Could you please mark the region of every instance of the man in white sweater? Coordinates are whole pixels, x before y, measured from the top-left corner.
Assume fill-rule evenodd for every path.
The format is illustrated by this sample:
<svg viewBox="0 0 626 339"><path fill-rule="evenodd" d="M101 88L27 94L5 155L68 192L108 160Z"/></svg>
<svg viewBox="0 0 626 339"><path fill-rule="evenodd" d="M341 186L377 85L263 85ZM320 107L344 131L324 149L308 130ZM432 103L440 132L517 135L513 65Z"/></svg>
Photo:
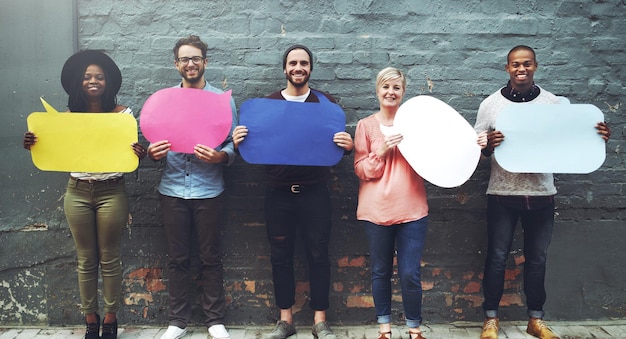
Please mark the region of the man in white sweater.
<svg viewBox="0 0 626 339"><path fill-rule="evenodd" d="M494 130L497 116L506 106L513 104L556 104L560 101L555 95L536 85L533 78L538 66L534 50L527 46L519 45L509 51L505 68L510 77L507 85L491 95L482 102L479 109L475 126L477 132L488 131L488 145L481 151L485 157L491 157L491 172L487 191L488 197L487 229L488 237L488 246L483 278L484 310L486 319L483 325L481 339L498 339L498 305L503 294L505 267L517 224L520 219L524 232L524 291L529 319L527 330L529 334L539 338L559 338L543 321L544 314L543 307L546 300L546 293L544 285L547 251L551 240L554 223L554 198L556 191L552 173L512 173L503 169L492 155L495 148L503 142L504 136L500 131ZM599 134L606 142L610 136L610 130L604 122L600 122L595 126Z"/></svg>

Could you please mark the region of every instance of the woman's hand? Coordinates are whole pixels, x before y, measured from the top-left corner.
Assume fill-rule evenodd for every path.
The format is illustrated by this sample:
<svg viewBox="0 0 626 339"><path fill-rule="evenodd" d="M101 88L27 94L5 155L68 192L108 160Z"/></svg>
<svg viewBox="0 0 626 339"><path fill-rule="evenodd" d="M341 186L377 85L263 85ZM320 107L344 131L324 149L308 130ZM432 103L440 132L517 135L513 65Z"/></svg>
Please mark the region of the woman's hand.
<svg viewBox="0 0 626 339"><path fill-rule="evenodd" d="M140 144L137 142L136 142L131 145L131 146L134 152L140 160L144 158L145 157L147 152L146 151L145 147Z"/></svg>
<svg viewBox="0 0 626 339"><path fill-rule="evenodd" d="M37 139L37 138L33 132L27 131L28 132L24 133L23 146L25 149L30 150L31 148L35 143Z"/></svg>
<svg viewBox="0 0 626 339"><path fill-rule="evenodd" d="M488 142L488 136L487 138L488 132L486 131L484 131L478 134L477 143L480 147L482 149L483 149L487 146Z"/></svg>
<svg viewBox="0 0 626 339"><path fill-rule="evenodd" d="M403 136L402 135L398 133L399 134L394 134L386 136L385 135L384 141L379 149L376 153L377 156L381 158L385 156L389 151L390 150L395 147L403 140Z"/></svg>

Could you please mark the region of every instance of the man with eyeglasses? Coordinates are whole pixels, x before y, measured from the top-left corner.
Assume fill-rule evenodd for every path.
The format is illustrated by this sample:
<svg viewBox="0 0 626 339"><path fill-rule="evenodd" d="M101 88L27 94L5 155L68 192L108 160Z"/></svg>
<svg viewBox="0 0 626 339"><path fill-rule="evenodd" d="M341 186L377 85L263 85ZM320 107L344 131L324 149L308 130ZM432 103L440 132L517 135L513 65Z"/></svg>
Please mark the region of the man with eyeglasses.
<svg viewBox="0 0 626 339"><path fill-rule="evenodd" d="M231 338L223 323L225 312L225 295L223 285L223 271L220 238L222 224L224 199L221 194L224 190L223 167L231 165L236 157L231 135L237 120L235 103L231 97L232 125L228 138L216 149L203 145L197 145L194 150L194 154L189 154L170 151L171 144L166 140L155 142L148 147L148 156L155 161L165 159L159 188L162 219L169 246L170 261L168 265L169 281L169 327L160 339L175 339L183 337L186 333L192 307L188 300L188 289L191 277L190 270L190 257L193 239L197 238L200 263L200 276L203 290L201 304L209 334L214 339ZM182 77L179 87L201 89L219 94L224 92L207 83L203 76L208 62L206 55L208 47L199 37L193 35L178 40L173 49L176 67Z"/></svg>

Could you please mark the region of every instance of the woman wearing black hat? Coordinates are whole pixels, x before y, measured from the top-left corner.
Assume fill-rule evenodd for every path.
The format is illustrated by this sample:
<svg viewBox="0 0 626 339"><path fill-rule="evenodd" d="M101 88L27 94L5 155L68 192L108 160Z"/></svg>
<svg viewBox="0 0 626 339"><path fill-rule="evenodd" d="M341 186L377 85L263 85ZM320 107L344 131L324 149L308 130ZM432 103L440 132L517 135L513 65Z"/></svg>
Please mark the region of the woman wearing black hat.
<svg viewBox="0 0 626 339"><path fill-rule="evenodd" d="M121 292L122 272L120 256L120 246L122 231L129 219L129 207L124 182L123 173L93 173L71 172L64 200L64 210L76 246L78 262L78 275L81 303L81 309L85 314L87 328L85 339L101 338L106 339L117 338L117 314ZM62 86L69 95L68 106L70 112L115 112L132 114L132 109L117 104L116 97L122 82L121 72L111 58L99 51L87 50L73 55L66 61L61 74ZM100 325L97 296L99 267L102 273L104 307L105 315L102 326L102 336L99 335ZM23 144L28 150L37 141L33 132L26 132ZM129 145L140 159L146 155L145 148L137 142Z"/></svg>

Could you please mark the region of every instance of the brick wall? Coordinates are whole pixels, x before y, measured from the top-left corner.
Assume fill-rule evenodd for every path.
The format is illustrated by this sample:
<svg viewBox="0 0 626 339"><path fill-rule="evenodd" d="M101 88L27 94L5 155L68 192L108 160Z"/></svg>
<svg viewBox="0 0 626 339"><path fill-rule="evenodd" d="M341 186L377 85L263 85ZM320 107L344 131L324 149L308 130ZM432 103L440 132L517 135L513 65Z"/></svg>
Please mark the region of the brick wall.
<svg viewBox="0 0 626 339"><path fill-rule="evenodd" d="M535 47L539 64L535 79L541 86L576 103L591 103L601 108L614 133L608 145L605 165L590 175L555 175L558 191L556 225L548 263L546 312L551 319L626 318L626 271L621 263L624 255L625 209L624 107L626 60L626 2L618 0L499 1L495 0L442 1L406 0L393 3L369 0L293 1L124 1L78 0L78 40L80 48L104 49L119 65L125 78L118 101L138 111L151 93L179 82L171 49L178 38L195 33L209 44L208 82L232 91L238 107L244 100L269 94L285 85L280 56L286 47L297 42L309 46L315 55L311 86L332 93L346 112L349 132L353 133L357 121L377 110L373 80L380 69L390 65L404 70L410 78L406 96L430 94L452 105L473 125L479 102L507 82L504 65L509 48L520 43ZM481 283L485 246L485 192L488 175L488 165L482 162L473 177L463 187L448 189L427 185L430 208L429 230L423 262L424 316L425 322L476 321L481 319ZM32 205L21 212L30 217L24 228L48 225L38 232L11 231L2 236L11 253L21 253L30 247L29 256L13 255L14 264L0 271L3 298L1 323L81 324L72 239L62 214L60 201L48 201L35 213ZM231 324L269 324L276 320L268 250L263 222L263 170L239 159L227 171L227 219L224 230L226 292L228 300L227 322ZM124 323L165 324L167 320L167 249L159 216L156 187L160 177L159 165L145 158L136 172L126 176L134 221L123 238L124 302L120 316ZM334 168L331 183L334 222L331 244L332 281L329 317L333 323L360 324L375 321L370 290L367 245L361 226L355 219L358 186L350 155ZM524 257L519 229L508 264L501 316L506 319L525 318L522 278ZM298 252L296 320L307 325L312 315L307 303L308 287L304 257ZM393 311L396 321L403 313L397 284ZM64 177L49 173L53 188L62 193Z"/></svg>

